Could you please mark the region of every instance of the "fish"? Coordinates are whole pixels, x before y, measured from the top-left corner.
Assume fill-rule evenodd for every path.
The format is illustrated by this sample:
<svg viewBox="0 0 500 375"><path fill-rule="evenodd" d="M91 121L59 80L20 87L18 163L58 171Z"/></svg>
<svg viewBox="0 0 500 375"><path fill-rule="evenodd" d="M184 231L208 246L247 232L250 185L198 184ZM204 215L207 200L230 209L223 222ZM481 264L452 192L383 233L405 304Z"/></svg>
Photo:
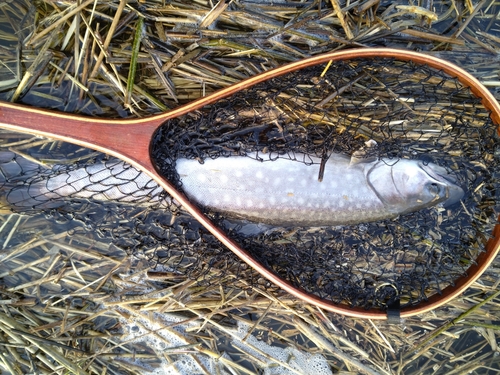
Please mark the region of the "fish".
<svg viewBox="0 0 500 375"><path fill-rule="evenodd" d="M334 226L358 224L393 218L440 204L447 207L459 202L465 192L457 183L456 177L445 168L433 163L425 163L421 160L363 157L362 153L356 152L350 157L343 154L332 153L324 165L323 179L318 178L322 159L313 156L297 153L290 157L259 153L207 159L202 162L194 159L180 158L175 162L181 189L191 201L209 210L223 214L226 218L276 226ZM46 177L35 178L27 183L19 182L3 196L11 207L57 208L64 198L74 198L137 204L172 203L162 193L162 188L148 176L117 158L79 168L56 170Z"/></svg>
<svg viewBox="0 0 500 375"><path fill-rule="evenodd" d="M276 226L340 226L371 222L393 218L440 204L446 208L460 201L465 191L458 185L456 177L445 168L432 163L425 163L421 160L397 159L352 158L342 154L332 154L326 162L322 181L318 177L322 159L307 155L296 154L294 158L279 157L275 158L268 154L249 154L245 156L222 157L206 160L202 163L186 159L178 160L176 166L185 193L189 199L204 207L232 218Z"/></svg>

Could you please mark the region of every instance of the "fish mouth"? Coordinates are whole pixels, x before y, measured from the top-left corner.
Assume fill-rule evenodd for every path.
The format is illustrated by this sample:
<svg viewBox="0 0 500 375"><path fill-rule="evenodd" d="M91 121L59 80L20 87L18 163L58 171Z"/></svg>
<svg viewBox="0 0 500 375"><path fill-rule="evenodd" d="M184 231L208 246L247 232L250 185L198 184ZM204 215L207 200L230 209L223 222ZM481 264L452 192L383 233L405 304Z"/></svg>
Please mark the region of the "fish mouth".
<svg viewBox="0 0 500 375"><path fill-rule="evenodd" d="M445 200L441 203L446 207L450 206L460 201L464 195L464 190L457 184L458 180L455 175L450 174L446 168L437 165L432 163L426 164L421 163L421 168L430 176L445 186L442 187L445 189Z"/></svg>

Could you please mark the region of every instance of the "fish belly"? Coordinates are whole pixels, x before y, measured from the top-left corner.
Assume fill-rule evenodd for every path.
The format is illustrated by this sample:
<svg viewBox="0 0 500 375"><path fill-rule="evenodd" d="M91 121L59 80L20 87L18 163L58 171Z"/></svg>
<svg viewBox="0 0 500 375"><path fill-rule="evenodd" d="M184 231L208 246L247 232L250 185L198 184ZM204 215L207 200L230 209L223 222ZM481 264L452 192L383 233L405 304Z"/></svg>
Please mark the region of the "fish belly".
<svg viewBox="0 0 500 375"><path fill-rule="evenodd" d="M308 163L282 158L260 161L250 157L222 157L212 160L207 160L202 164L194 160L181 159L177 161L176 169L179 174L183 190L190 199L212 210L224 213L234 218L243 219L274 225L314 226L343 225L374 221L396 216L393 212L388 212L381 201L367 184L363 167L349 166L349 158L339 155L332 155L326 164L323 180L318 182L319 170L319 160L315 158Z"/></svg>

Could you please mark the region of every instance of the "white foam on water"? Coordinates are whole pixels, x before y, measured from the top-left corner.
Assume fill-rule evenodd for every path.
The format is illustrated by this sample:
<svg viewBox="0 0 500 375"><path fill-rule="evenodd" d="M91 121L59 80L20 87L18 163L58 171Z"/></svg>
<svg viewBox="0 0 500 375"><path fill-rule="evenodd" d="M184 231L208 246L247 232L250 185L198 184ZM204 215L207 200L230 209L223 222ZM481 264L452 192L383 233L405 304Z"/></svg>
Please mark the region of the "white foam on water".
<svg viewBox="0 0 500 375"><path fill-rule="evenodd" d="M169 330L163 328L177 322L181 322L187 318L171 314L158 314L154 313L153 320L138 317L121 320L124 334L121 339L124 342L139 342L153 349L157 353L161 355L162 351L169 349L174 349L191 343L183 337L187 329L198 324L194 322L177 325ZM199 354L180 354L169 354L169 357L175 361L169 364L164 358L158 368L153 368L137 359L129 362L149 370L143 375L185 375L204 374L208 371L211 375L216 373L216 363L209 357ZM228 373L219 371L221 375L229 375ZM193 351L196 349L185 349L188 351ZM204 370L200 365L204 366Z"/></svg>
<svg viewBox="0 0 500 375"><path fill-rule="evenodd" d="M280 347L266 344L251 334L245 341L241 341L248 334L249 326L239 322L237 329L229 330L233 334L232 345L239 348L250 355L258 359L263 366L263 375L295 375L299 373L305 375L333 375L325 358L321 355L304 352L292 347ZM141 343L153 349L161 357L161 353L166 350L184 346L190 343L185 337L186 330L199 326L199 321L179 324L169 330L163 328L172 324L182 322L188 318L179 315L166 313L162 314L155 313L151 320L143 318L137 318L121 319L123 330L122 342ZM231 375L224 368L221 362L202 354L184 354L180 352L176 354L170 352L168 356L173 362L169 363L164 358L159 366L154 368L138 359L130 362L145 369L144 375L179 375L212 374ZM232 358L226 353L222 353L222 357L239 363L238 353ZM256 349L268 355L261 355ZM196 350L189 347L188 351ZM282 364L288 364L288 368Z"/></svg>
<svg viewBox="0 0 500 375"><path fill-rule="evenodd" d="M251 334L243 343L242 339L247 335L250 326L238 321L238 328L235 335L240 339L232 339L232 344L240 348L244 351L264 362L267 366L264 370L264 375L296 375L297 373L305 375L332 375L332 372L325 358L318 354L310 354L289 346L284 348L267 344ZM269 356L269 357L264 356L253 348L255 348ZM280 362L288 365L290 368L281 365Z"/></svg>

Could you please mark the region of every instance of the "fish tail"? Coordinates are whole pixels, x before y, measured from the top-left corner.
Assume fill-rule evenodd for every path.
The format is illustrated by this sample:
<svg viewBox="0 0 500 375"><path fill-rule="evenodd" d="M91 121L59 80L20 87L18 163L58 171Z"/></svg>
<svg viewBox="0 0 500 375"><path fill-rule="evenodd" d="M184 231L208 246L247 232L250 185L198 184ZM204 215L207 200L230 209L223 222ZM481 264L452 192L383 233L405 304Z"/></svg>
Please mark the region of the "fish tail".
<svg viewBox="0 0 500 375"><path fill-rule="evenodd" d="M38 177L47 173L47 169L36 163L28 160L10 151L0 151L0 213L4 213L14 212L21 213L35 209L42 209L58 207L63 203L55 201L51 197L46 195L43 187L44 185L43 178Z"/></svg>
<svg viewBox="0 0 500 375"><path fill-rule="evenodd" d="M104 160L82 166L66 165L57 165L50 169L45 169L37 164L29 161L12 153L0 153L0 212L7 210L18 212L52 209L65 205L71 200L87 200L146 205L158 203L166 204L162 188L152 179L144 173L117 159Z"/></svg>

